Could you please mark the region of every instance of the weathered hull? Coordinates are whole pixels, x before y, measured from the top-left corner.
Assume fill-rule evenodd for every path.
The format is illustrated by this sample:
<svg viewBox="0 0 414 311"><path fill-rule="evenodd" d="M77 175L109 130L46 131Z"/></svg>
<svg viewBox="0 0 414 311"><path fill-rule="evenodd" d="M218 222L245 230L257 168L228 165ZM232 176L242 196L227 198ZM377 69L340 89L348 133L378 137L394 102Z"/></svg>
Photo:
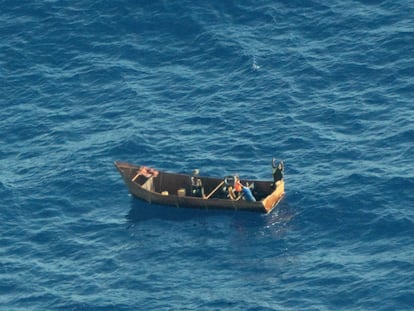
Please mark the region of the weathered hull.
<svg viewBox="0 0 414 311"><path fill-rule="evenodd" d="M115 165L119 171L130 193L135 197L149 203L187 208L215 209L232 210L252 211L264 213L268 213L274 209L284 195L284 180L278 182L277 186L274 190L270 188L272 182L268 181L249 181L255 183L255 187L266 194L263 198L255 202L243 200L233 200L226 198L218 198L212 197L208 199L203 198L177 194L177 189L182 189L188 193L188 181L191 176L180 174L175 174L162 172L153 180L150 188L141 185L133 179L141 167L132 165L127 163L115 162ZM207 193L213 192L216 187L223 181L218 178L202 177Z"/></svg>

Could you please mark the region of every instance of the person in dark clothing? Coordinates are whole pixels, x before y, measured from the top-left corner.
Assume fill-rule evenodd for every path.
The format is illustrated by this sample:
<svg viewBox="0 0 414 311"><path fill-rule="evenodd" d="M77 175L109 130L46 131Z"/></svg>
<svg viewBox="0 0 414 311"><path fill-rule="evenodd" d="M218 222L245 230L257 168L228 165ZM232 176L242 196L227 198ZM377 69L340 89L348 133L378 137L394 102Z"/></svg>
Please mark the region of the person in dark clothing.
<svg viewBox="0 0 414 311"><path fill-rule="evenodd" d="M193 171L193 175L191 178L191 195L196 197L200 197L204 198L205 196L204 192L204 188L202 184L202 182L200 178L198 178L199 172L197 169Z"/></svg>
<svg viewBox="0 0 414 311"><path fill-rule="evenodd" d="M284 168L284 164L283 161L280 161L277 166L276 164L276 160L274 157L272 160L272 172L273 176L274 184L276 187L276 182L283 179Z"/></svg>

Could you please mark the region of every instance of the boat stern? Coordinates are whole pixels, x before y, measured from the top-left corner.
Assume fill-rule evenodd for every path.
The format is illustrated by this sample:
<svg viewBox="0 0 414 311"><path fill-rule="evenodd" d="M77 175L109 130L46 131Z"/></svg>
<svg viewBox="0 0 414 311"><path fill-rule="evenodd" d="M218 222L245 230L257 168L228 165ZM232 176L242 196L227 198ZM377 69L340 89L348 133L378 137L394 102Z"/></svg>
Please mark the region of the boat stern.
<svg viewBox="0 0 414 311"><path fill-rule="evenodd" d="M283 197L285 193L284 180L282 179L276 182L276 189L268 196L262 201L265 209L267 213L270 213L277 205Z"/></svg>

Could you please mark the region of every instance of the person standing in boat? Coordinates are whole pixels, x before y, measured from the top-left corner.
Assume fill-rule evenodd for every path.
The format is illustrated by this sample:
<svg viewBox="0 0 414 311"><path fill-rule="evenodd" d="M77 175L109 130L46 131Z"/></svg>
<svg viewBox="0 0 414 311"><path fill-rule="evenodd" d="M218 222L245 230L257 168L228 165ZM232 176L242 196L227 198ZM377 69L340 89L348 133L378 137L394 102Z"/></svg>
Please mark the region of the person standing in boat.
<svg viewBox="0 0 414 311"><path fill-rule="evenodd" d="M284 164L283 161L280 161L277 166L276 164L276 160L274 157L272 160L272 173L274 182L274 186L276 189L276 183L281 180L283 179L284 168Z"/></svg>

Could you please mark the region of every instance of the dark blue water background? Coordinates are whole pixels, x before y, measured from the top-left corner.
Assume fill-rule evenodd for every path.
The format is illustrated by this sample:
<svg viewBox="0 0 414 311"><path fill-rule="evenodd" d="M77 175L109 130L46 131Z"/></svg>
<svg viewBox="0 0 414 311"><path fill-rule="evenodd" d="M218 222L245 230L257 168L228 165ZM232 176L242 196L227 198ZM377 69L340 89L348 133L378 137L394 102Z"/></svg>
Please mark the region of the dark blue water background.
<svg viewBox="0 0 414 311"><path fill-rule="evenodd" d="M411 310L414 306L414 139L414 1L206 1L201 3L190 1L0 1L0 5L0 178L0 307L4 310ZM245 178L271 179L271 157L285 159L286 195L277 210L266 216L253 213L186 210L147 205L130 197L112 163L117 159L177 172L189 172L198 167L204 175L223 176L234 172Z"/></svg>

